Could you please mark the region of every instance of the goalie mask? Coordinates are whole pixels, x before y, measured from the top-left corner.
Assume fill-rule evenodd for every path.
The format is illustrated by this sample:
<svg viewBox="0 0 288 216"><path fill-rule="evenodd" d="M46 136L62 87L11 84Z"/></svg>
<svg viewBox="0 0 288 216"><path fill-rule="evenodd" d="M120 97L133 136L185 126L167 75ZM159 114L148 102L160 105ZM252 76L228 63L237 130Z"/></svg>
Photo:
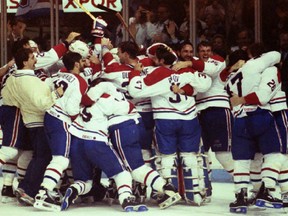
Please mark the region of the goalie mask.
<svg viewBox="0 0 288 216"><path fill-rule="evenodd" d="M70 44L69 47L69 51L73 52L78 53L83 57L81 58L86 58L88 57L90 53L90 49L88 45L84 42L79 40L76 40Z"/></svg>

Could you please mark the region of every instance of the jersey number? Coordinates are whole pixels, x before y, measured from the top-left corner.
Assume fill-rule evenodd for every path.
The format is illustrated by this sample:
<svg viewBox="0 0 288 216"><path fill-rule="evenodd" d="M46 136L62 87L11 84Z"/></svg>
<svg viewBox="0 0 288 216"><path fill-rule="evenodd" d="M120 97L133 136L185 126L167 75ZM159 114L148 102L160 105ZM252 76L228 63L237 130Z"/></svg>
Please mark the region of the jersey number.
<svg viewBox="0 0 288 216"><path fill-rule="evenodd" d="M236 84L237 89L238 93L237 93L239 97L242 97L242 82L243 76L241 72L237 74L236 73L236 77L235 75L231 80L231 84L233 85ZM232 97L232 93L230 89L229 84L227 87L227 91L230 97Z"/></svg>
<svg viewBox="0 0 288 216"><path fill-rule="evenodd" d="M92 114L91 113L87 111L87 107L83 109L81 113L82 118L84 122L89 122L92 117Z"/></svg>
<svg viewBox="0 0 288 216"><path fill-rule="evenodd" d="M56 80L52 83L54 83L55 90L56 89L60 87L62 87L63 91L65 92L65 91L68 87L68 83L63 80Z"/></svg>

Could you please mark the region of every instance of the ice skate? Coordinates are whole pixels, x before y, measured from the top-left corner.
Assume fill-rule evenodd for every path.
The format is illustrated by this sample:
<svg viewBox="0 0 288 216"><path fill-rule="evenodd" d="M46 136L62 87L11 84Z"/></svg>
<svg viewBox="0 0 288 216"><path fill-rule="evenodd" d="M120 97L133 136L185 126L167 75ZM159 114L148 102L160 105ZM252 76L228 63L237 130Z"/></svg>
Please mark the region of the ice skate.
<svg viewBox="0 0 288 216"><path fill-rule="evenodd" d="M250 191L252 192L251 195L247 200L248 206L252 206L255 205L256 201L256 197L258 192L256 191Z"/></svg>
<svg viewBox="0 0 288 216"><path fill-rule="evenodd" d="M146 192L147 186L144 185L138 182L136 184L135 182L133 193L135 195L136 199L139 203L144 203L146 198Z"/></svg>
<svg viewBox="0 0 288 216"><path fill-rule="evenodd" d="M203 202L203 198L201 194L199 193L201 192L194 192L194 196L193 194L194 198L194 201L193 201L196 205L200 206Z"/></svg>
<svg viewBox="0 0 288 216"><path fill-rule="evenodd" d="M159 195L158 200L158 204L160 208L161 209L165 209L175 204L181 200L182 199L180 194L177 191L173 185L173 184L168 182L163 186L164 194Z"/></svg>
<svg viewBox="0 0 288 216"><path fill-rule="evenodd" d="M212 198L211 199L212 195L212 191L211 193L212 188L210 189L205 188L204 190L200 191L200 193L202 197L202 203L210 203Z"/></svg>
<svg viewBox="0 0 288 216"><path fill-rule="evenodd" d="M253 209L254 211L256 210L260 211L262 210L266 210L266 207L261 207L254 205L256 204L256 200L258 191L253 191L252 189L251 193L252 192L250 196L247 200L248 206L249 209Z"/></svg>
<svg viewBox="0 0 288 216"><path fill-rule="evenodd" d="M15 202L16 201L16 197L13 191L13 187L11 186L3 185L3 187L1 193L2 196L1 201L3 203Z"/></svg>
<svg viewBox="0 0 288 216"><path fill-rule="evenodd" d="M283 209L287 214L288 212L288 192L284 193L283 192L281 196L283 205Z"/></svg>
<svg viewBox="0 0 288 216"><path fill-rule="evenodd" d="M234 202L230 203L229 208L230 206L230 212L235 213L242 213L246 214L247 212L248 203L247 202L247 190L246 188L242 188L240 192L236 194L235 193L236 200Z"/></svg>
<svg viewBox="0 0 288 216"><path fill-rule="evenodd" d="M137 212L148 211L148 209L146 205L142 204L141 205L138 201L137 203L135 196L132 195L124 199L123 203L121 205L124 210L124 211L129 212L134 212L132 211Z"/></svg>
<svg viewBox="0 0 288 216"><path fill-rule="evenodd" d="M62 210L67 210L71 204L75 202L75 201L78 197L78 193L77 189L71 186L67 189L65 194L63 198L63 201L61 205L61 210L64 211Z"/></svg>
<svg viewBox="0 0 288 216"><path fill-rule="evenodd" d="M274 190L267 188L266 188L264 183L262 183L262 185L260 188L256 198L256 202L255 205L259 207L276 208L282 208L283 204L282 205L282 200L279 199L273 196L271 192Z"/></svg>
<svg viewBox="0 0 288 216"><path fill-rule="evenodd" d="M49 190L45 188L41 188L38 193L35 197L35 202L33 206L38 209L42 210L51 211L59 211L61 210L60 205L60 200L59 196L56 196L56 193L53 191L47 191Z"/></svg>
<svg viewBox="0 0 288 216"><path fill-rule="evenodd" d="M31 197L27 194L25 192L22 188L17 188L15 191L15 195L17 200L19 203L20 204L24 206L33 206L35 201L34 198Z"/></svg>
<svg viewBox="0 0 288 216"><path fill-rule="evenodd" d="M109 185L106 192L106 200L107 200L109 205L112 205L118 198L118 194L116 185L114 180L113 179L109 179Z"/></svg>

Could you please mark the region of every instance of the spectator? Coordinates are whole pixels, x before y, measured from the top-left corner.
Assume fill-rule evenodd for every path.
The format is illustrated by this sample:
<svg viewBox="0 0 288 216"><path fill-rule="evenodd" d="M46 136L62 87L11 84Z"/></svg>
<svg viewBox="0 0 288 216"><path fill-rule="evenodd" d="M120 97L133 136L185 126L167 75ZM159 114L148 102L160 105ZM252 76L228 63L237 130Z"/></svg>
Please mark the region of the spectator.
<svg viewBox="0 0 288 216"><path fill-rule="evenodd" d="M226 31L227 35L227 40L229 41L236 37L237 29L239 29L242 25L243 7L245 3L245 1L231 0L230 1L226 1L227 3L226 7L225 26Z"/></svg>
<svg viewBox="0 0 288 216"><path fill-rule="evenodd" d="M184 20L181 24L179 29L180 39L183 40L188 40L189 38L190 25L189 22L190 13L189 8L189 1L185 1L183 7L184 5L185 12L185 16Z"/></svg>
<svg viewBox="0 0 288 216"><path fill-rule="evenodd" d="M173 45L177 44L179 40L178 37L178 29L177 25L171 17L171 12L168 4L162 3L160 3L157 8L157 22L155 23L156 29L155 33L152 39L152 42L160 42L165 43L168 45Z"/></svg>
<svg viewBox="0 0 288 216"><path fill-rule="evenodd" d="M236 37L236 46L232 46L231 49L232 52L238 49L240 49L247 50L248 46L253 42L253 38L251 30L246 27L244 27L238 30Z"/></svg>
<svg viewBox="0 0 288 216"><path fill-rule="evenodd" d="M24 20L20 19L14 19L16 20L12 20L9 22L11 27L9 34L7 36L7 59L10 60L12 59L12 49L13 45L15 42L20 40L24 38L24 32L26 28L26 24L25 24Z"/></svg>
<svg viewBox="0 0 288 216"><path fill-rule="evenodd" d="M228 52L227 53L227 48L225 40L224 35L220 34L216 34L212 39L212 50L214 54L218 54L219 55L225 59L226 59Z"/></svg>
<svg viewBox="0 0 288 216"><path fill-rule="evenodd" d="M225 11L224 7L220 4L219 0L213 0L211 4L206 7L204 13L207 17L208 14L211 14L213 18L216 22L223 22L225 17Z"/></svg>
<svg viewBox="0 0 288 216"><path fill-rule="evenodd" d="M150 21L151 15L152 13L148 5L142 4L141 3L135 13L135 17L131 17L129 21L129 29L135 39L137 44L140 48L142 46L145 48L147 48L151 41L153 35L155 31L155 27Z"/></svg>

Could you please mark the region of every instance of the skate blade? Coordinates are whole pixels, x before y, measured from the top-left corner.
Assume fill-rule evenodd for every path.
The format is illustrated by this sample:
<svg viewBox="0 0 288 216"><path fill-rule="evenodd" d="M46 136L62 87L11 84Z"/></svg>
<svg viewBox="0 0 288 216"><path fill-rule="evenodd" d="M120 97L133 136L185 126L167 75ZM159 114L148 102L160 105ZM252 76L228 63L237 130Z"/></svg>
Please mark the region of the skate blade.
<svg viewBox="0 0 288 216"><path fill-rule="evenodd" d="M140 204L142 205L131 206L133 205L128 206L127 205L124 209L125 212L141 212L148 211L148 209L146 205L144 205Z"/></svg>
<svg viewBox="0 0 288 216"><path fill-rule="evenodd" d="M240 207L230 208L230 212L233 213L237 213L242 214L240 213L245 214L247 213L247 206L238 206Z"/></svg>
<svg viewBox="0 0 288 216"><path fill-rule="evenodd" d="M34 203L34 199L29 197L28 196L27 194L23 193L19 192L21 191L16 190L15 193L17 201L20 205L25 206L33 206Z"/></svg>
<svg viewBox="0 0 288 216"><path fill-rule="evenodd" d="M58 205L53 204L42 201L36 200L33 206L38 209L41 210L56 212L60 212L61 211L61 207Z"/></svg>
<svg viewBox="0 0 288 216"><path fill-rule="evenodd" d="M283 207L283 204L281 203L275 203L269 202L265 200L259 199L257 199L255 205L259 207L273 208L278 209Z"/></svg>
<svg viewBox="0 0 288 216"><path fill-rule="evenodd" d="M126 206L124 209L125 212L133 212L134 211L133 206Z"/></svg>
<svg viewBox="0 0 288 216"><path fill-rule="evenodd" d="M175 204L181 200L182 198L180 194L176 193L173 197L171 197L164 202L160 204L159 205L160 209L165 209Z"/></svg>
<svg viewBox="0 0 288 216"><path fill-rule="evenodd" d="M146 205L140 204L141 205L136 205L138 206L134 207L134 211L139 212L149 211L148 210L148 209Z"/></svg>
<svg viewBox="0 0 288 216"><path fill-rule="evenodd" d="M253 205L249 205L248 208L249 210L256 211L262 211L266 210L266 207L264 207L256 206L255 204Z"/></svg>
<svg viewBox="0 0 288 216"><path fill-rule="evenodd" d="M60 208L61 210L62 211L67 210L70 204L69 203L69 199L72 194L72 190L70 188L68 189L67 190L63 198L63 201Z"/></svg>
<svg viewBox="0 0 288 216"><path fill-rule="evenodd" d="M211 203L211 199L212 200L210 196L208 197L204 197L203 200L203 204L210 203Z"/></svg>

